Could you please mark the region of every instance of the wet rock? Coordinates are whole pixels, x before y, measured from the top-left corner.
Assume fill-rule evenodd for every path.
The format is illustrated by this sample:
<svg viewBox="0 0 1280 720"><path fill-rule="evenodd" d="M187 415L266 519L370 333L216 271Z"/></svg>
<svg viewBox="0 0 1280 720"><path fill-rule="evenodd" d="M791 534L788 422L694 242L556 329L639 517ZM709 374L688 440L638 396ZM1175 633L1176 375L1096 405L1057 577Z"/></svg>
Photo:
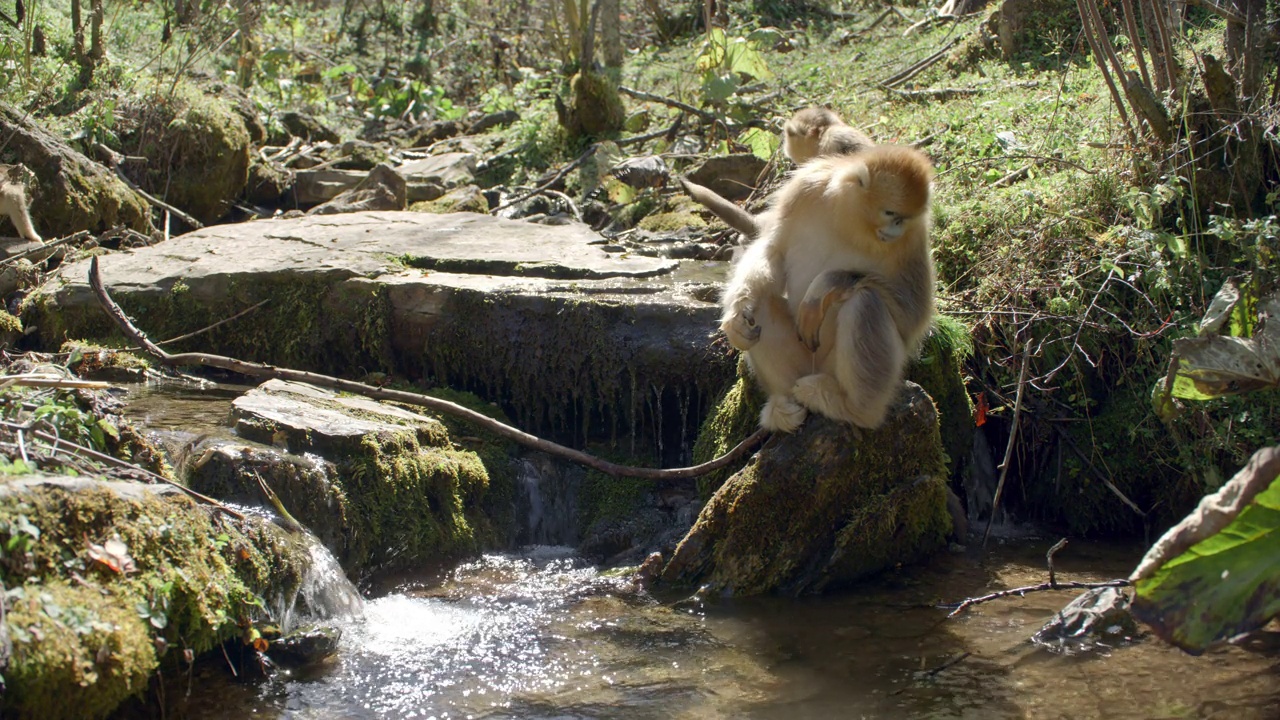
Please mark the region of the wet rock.
<svg viewBox="0 0 1280 720"><path fill-rule="evenodd" d="M300 112L290 111L281 114L279 119L282 127L289 136L312 142L318 142L322 141L337 144L340 140L340 136L313 116ZM272 144L286 145L289 139L274 134L271 139Z"/></svg>
<svg viewBox="0 0 1280 720"><path fill-rule="evenodd" d="M308 557L290 537L263 518L250 515L241 520L196 503L175 488L86 476L57 477L32 474L0 481L0 521L7 527L21 526L38 535L40 541L6 551L6 623L13 638L13 656L5 674L4 714L15 717L64 718L105 717L126 698L144 691L166 648L180 648L197 655L216 648L225 638L238 632L238 618L268 619L268 607L278 606L299 589Z"/></svg>
<svg viewBox="0 0 1280 720"><path fill-rule="evenodd" d="M270 642L267 653L272 660L287 668L301 668L319 663L332 656L337 652L342 635L341 629L333 626L314 626L298 629Z"/></svg>
<svg viewBox="0 0 1280 720"><path fill-rule="evenodd" d="M100 257L103 280L123 307L154 337L169 337L210 325L265 299L269 306L187 342L186 349L217 347L227 355L333 374L380 371L474 392L501 405L522 429L572 440L589 436L609 442L641 442L660 433L666 462L679 462L703 413L733 377L737 357L713 341L718 308L704 289L723 278L724 267L682 266L676 261L608 253L600 247L601 237L581 224L551 227L466 213L375 212L252 222L203 229L154 246ZM36 326L41 340L56 347L64 337L105 338L117 334L87 285L87 260L65 264L27 302L24 326Z"/></svg>
<svg viewBox="0 0 1280 720"><path fill-rule="evenodd" d="M709 188L729 200L739 200L747 198L755 188L759 178L766 166L766 162L750 152L708 158L702 165L687 174L689 180Z"/></svg>
<svg viewBox="0 0 1280 720"><path fill-rule="evenodd" d="M269 445L280 445L295 453L314 452L322 455L340 455L357 451L364 437L371 434L410 431L422 445L441 446L447 444L447 433L439 420L360 396L340 395L336 392L301 383L271 379L232 402L236 433L243 437Z"/></svg>
<svg viewBox="0 0 1280 720"><path fill-rule="evenodd" d="M505 127L514 123L519 120L519 114L514 110L506 110L485 114L468 127L466 132L473 135L480 134L496 127Z"/></svg>
<svg viewBox="0 0 1280 720"><path fill-rule="evenodd" d="M144 233L151 228L150 211L145 201L105 167L89 159L33 122L29 115L5 103L0 103L0 136L5 137L5 147L0 150L0 163L24 163L36 176L30 210L35 227L46 238L60 237L82 230L100 233L122 225Z"/></svg>
<svg viewBox="0 0 1280 720"><path fill-rule="evenodd" d="M1137 623L1130 611L1132 599L1122 588L1105 587L1087 590L1066 606L1033 635L1032 640L1037 644L1055 651L1086 650L1099 646L1108 646L1131 638L1138 633Z"/></svg>
<svg viewBox="0 0 1280 720"><path fill-rule="evenodd" d="M307 211L312 215L329 215L365 211L392 210L404 210L406 203L406 190L405 179L395 170L388 165L382 164L376 167L355 187L341 193L331 200Z"/></svg>
<svg viewBox="0 0 1280 720"><path fill-rule="evenodd" d="M812 415L795 435L775 435L746 468L733 475L716 491L661 573L663 582L708 587L710 592L738 595L769 593L799 594L843 587L900 563L916 561L943 547L950 527L945 490L946 473L936 411L926 392L912 382L905 384L882 427L857 435L849 425ZM752 407L740 393L732 396L746 408Z"/></svg>
<svg viewBox="0 0 1280 720"><path fill-rule="evenodd" d="M246 439L288 450L289 456L241 442L213 439L197 449L186 473L190 487L228 501L262 504L257 478L261 476L291 515L320 539L347 572L361 576L378 569L434 566L496 544L500 535L487 500L493 477L476 453L455 449L447 430L439 420L357 396L350 396L299 383L270 380L232 402L237 433ZM490 455L493 475L505 471L506 455ZM509 497L507 488L496 488L495 496Z"/></svg>

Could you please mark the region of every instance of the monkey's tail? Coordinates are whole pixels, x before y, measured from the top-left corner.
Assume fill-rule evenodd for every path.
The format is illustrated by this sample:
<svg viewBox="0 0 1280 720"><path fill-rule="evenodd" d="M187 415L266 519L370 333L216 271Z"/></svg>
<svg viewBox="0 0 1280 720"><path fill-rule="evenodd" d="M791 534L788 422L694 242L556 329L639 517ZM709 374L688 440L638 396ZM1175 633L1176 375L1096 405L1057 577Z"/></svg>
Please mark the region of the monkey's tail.
<svg viewBox="0 0 1280 720"><path fill-rule="evenodd" d="M729 201L710 189L680 177L679 181L688 195L711 211L731 227L741 233L749 240L755 239L759 233L759 227L754 217L743 208Z"/></svg>

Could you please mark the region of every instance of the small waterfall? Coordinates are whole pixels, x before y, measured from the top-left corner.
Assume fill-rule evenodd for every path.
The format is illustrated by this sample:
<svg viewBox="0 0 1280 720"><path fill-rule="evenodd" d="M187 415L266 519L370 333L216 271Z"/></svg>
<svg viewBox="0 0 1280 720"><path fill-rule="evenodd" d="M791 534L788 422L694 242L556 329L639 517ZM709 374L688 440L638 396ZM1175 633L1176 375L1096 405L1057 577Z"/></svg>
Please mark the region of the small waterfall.
<svg viewBox="0 0 1280 720"><path fill-rule="evenodd" d="M519 492L516 503L517 518L522 521L516 540L521 545L549 545L574 546L579 542L578 515L578 493L584 474L580 468L557 462L544 454L531 454L519 459L516 466Z"/></svg>
<svg viewBox="0 0 1280 720"><path fill-rule="evenodd" d="M300 538L306 543L311 562L295 595L277 614L283 631L287 632L311 620L354 620L364 616L365 603L358 591L348 579L334 556L314 535L306 531Z"/></svg>

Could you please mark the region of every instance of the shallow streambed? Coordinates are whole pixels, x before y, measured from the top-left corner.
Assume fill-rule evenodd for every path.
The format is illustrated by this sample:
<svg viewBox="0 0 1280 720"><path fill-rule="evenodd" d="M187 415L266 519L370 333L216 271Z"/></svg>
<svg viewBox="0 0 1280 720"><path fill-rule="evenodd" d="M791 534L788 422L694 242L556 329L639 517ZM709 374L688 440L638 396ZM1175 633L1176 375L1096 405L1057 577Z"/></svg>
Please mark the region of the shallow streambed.
<svg viewBox="0 0 1280 720"><path fill-rule="evenodd" d="M606 578L556 549L541 548L516 556L488 556L441 578L410 580L368 603L365 620L347 624L339 655L304 675L282 673L262 684L236 684L216 667L206 667L193 678L191 695L169 711L190 718L754 718L1234 718L1276 717L1280 710L1280 656L1228 647L1195 659L1150 638L1108 651L1069 656L1034 648L1025 639L1074 593L1045 593L989 603L949 622L934 603L1043 580L1043 542L995 549L984 565L968 554L939 557L927 567L904 570L860 591L817 598L728 601L703 610L676 610L632 592L625 580ZM1123 575L1136 559L1137 550L1074 543L1056 558L1061 578L1098 580ZM965 659L936 670L967 651Z"/></svg>

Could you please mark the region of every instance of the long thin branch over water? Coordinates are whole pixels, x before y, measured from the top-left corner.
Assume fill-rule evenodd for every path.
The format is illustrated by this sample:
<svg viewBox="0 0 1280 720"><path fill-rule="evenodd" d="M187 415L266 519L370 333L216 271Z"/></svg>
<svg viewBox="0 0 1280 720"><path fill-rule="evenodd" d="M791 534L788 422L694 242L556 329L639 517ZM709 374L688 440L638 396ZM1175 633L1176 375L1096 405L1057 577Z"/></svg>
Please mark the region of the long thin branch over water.
<svg viewBox="0 0 1280 720"><path fill-rule="evenodd" d="M702 464L683 468L659 469L619 465L578 450L543 439L451 402L419 393L387 389L321 374L245 361L229 357L204 353L167 353L139 330L109 295L102 281L97 257L93 257L89 272L89 282L101 305L131 342L166 366L200 366L216 368L258 378L271 378L301 382L378 399L395 401L426 408L465 420L528 448L566 459L616 477L630 477L655 480L688 479L708 474L742 460L769 436L769 432L761 428L724 455Z"/></svg>

